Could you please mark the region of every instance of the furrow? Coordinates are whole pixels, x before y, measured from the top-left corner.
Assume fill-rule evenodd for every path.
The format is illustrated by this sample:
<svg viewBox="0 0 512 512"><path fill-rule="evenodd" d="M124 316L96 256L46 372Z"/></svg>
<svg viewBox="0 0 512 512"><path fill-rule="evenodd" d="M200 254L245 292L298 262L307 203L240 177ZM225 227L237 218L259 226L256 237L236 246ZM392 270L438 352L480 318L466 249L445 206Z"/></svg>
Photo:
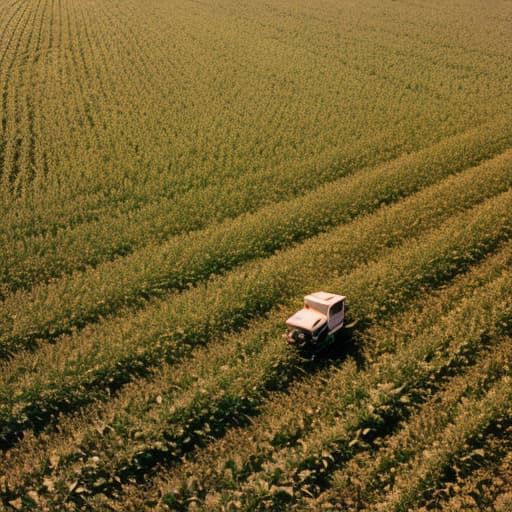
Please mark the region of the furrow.
<svg viewBox="0 0 512 512"><path fill-rule="evenodd" d="M299 199L275 205L207 230L194 233L156 247L150 246L113 263L106 264L48 285L42 285L28 292L14 294L3 302L3 321L0 325L0 354L15 353L21 348L33 345L39 339L51 339L103 316L114 313L123 307L143 305L148 298L164 294L170 290L180 290L255 258L269 256L275 252L364 213L377 209L380 205L395 201L440 180L454 170L441 164L434 167L429 159L429 165L388 167L333 183ZM411 236L427 228L434 219L438 222L464 205L465 208L512 186L512 150L428 189L393 209L393 219L388 218L386 210L372 220L374 232L385 231L389 223L394 223L406 216L408 209L415 208L419 213L412 224L402 228Z"/></svg>
<svg viewBox="0 0 512 512"><path fill-rule="evenodd" d="M262 314L275 305L317 284L319 280L345 273L355 266L388 251L410 237L428 230L434 220L442 218L451 207L460 210L450 198L425 197L416 202L384 208L376 217L370 216L264 260L249 263L239 270L211 280L190 290L154 303L130 318L126 315L112 321L108 320L81 332L62 337L55 345L47 345L33 354L20 355L2 369L2 382L3 417L10 418L3 429L5 439L35 423L45 422L67 401L66 408L86 402L92 389L117 388L132 379L134 375L147 372L164 357L173 360L185 357L191 346L207 343L215 332L220 334L243 327L251 318ZM457 216L454 225L461 227L461 233L469 233L467 253L442 253L449 245L444 236L444 230L433 234L445 243L435 252L444 266L433 260L431 272L427 271L425 260L416 262L425 274L403 276L404 286L395 292L397 305L406 299L408 293L414 294L415 287L427 284L420 279L430 280L434 283L448 277L484 254L509 235L511 220L507 212L512 196L511 190ZM58 378L60 383L44 401L54 403L51 407L37 405L41 382L34 388L35 376L42 371L44 380ZM12 403L12 385L18 390L17 409L22 420L13 420L7 404ZM453 233L456 252L459 244L464 247L459 233ZM382 231L382 224L393 227L392 231ZM33 383L27 388L20 383L27 379ZM423 204L423 224L419 208L409 209ZM375 305L376 297L371 304L362 306L367 309ZM444 229L453 232L449 221ZM480 235L482 244L473 247ZM413 243L411 251L420 250ZM484 226L489 233L481 234ZM19 408L20 401L28 406ZM459 226L462 220L469 225Z"/></svg>
<svg viewBox="0 0 512 512"><path fill-rule="evenodd" d="M52 470L52 478L59 488L69 479L69 470L83 464L79 484L86 489L97 487L96 482L102 482L102 492L108 493L115 482L141 478L157 460L176 461L190 448L222 433L231 421L256 411L265 385L270 390L278 388L289 378L281 372L283 368L294 371L293 356L285 353L283 342L273 343L272 334L262 339L259 335L259 349L255 340L246 342L241 356L225 361L219 360L211 375L196 375L198 369L171 382L163 374L154 387L132 388L130 394L116 398L102 414L71 421L64 425L50 443L44 437L38 450L42 454L41 467L31 476L40 482L46 471L48 453L59 454L59 469ZM351 411L347 414L356 417L349 422L351 432L378 435L384 421L403 417L411 402L423 401L424 387L429 386L428 395L436 385L432 380L440 382L448 375L473 363L477 355L490 344L484 340L494 334L510 328L511 306L504 299L511 284L511 276L507 274L475 289L472 295L455 304L439 325L405 344L395 355L391 353L361 374L350 360L340 368L324 375L320 386L299 385L307 396L298 397L300 405L293 423L302 427L292 435L293 428L289 423L281 433L273 432L272 446L275 452L268 462L283 458L291 449L279 447L294 444L302 437L301 445L313 444L314 451L319 443L309 441L332 433L332 422L339 423L340 411ZM465 339L468 317L474 316L473 305L477 296L482 303L482 309L473 321L469 339ZM373 404L374 415L360 412L359 401ZM192 389L183 394L178 391L189 379L195 380ZM34 439L29 439L26 448L31 457L35 450ZM26 479L21 487L30 488L41 484ZM255 479L249 479L250 491L242 490L243 496L250 496ZM256 502L249 500L248 510L256 510ZM326 477L325 470L310 481ZM307 482L307 492L312 492L313 482ZM223 490L201 487L202 492ZM194 496L186 493L180 497L186 500ZM299 495L306 487L301 480ZM370 391L376 386L379 391L375 395ZM320 406L314 414L315 406L315 399ZM253 461L262 461L260 453ZM505 365L494 365L502 370ZM280 467L277 462L269 467ZM202 481L196 478L194 486Z"/></svg>
<svg viewBox="0 0 512 512"><path fill-rule="evenodd" d="M421 355L430 342L429 333L440 331L455 318L466 321L460 305L465 301L466 313L472 304L465 297L477 297L480 291L498 279L510 265L510 242L505 248L472 269L468 274L457 277L452 285L432 295L426 290L426 297L409 305L409 310L395 317L384 317L354 341L362 347L355 350L349 346L341 348L342 359L334 362L339 369L331 370L329 365L317 375L307 375L314 367L306 368L306 376L296 381L288 393L274 393L259 406L253 402L252 407L262 415L253 419L249 427L231 430L226 436L199 452L188 461L170 468L167 472L159 471L154 485L147 491L139 490L132 484L126 496L138 496L137 504L158 502L158 498L172 490L177 503L187 503L189 499L203 503L210 495L239 486L271 459L274 453L284 446L293 446L325 421L339 415L336 411L343 411L361 395L354 386L375 382L390 368L397 366L396 360L404 349L409 351L409 364L423 365ZM140 406L153 402L153 408L160 408L155 401L158 396L163 397L161 416L165 414L167 403L173 408L183 394L191 394L186 383L186 375L192 376L199 405L212 400L212 394L204 395L205 387L212 393L212 379L216 380L220 391L227 388L223 377L226 367L236 369L246 350L245 341L231 361L216 362L213 354L223 351L212 346L212 357L204 356L205 361L212 362L211 376L203 371L209 365L200 359L185 365L182 378L179 371L175 382L170 375L168 386L163 383L149 387L145 402L140 398ZM260 345L249 357L253 369L260 366L258 351L264 352L271 337L277 338L282 330L282 315L277 314L275 324L261 330L255 326L253 334L249 328L246 337L260 339ZM205 424L200 435L194 434L191 428L184 428L197 444L210 443L208 425L215 425L215 414L206 419L207 410L215 411L215 404L209 404L203 413ZM105 426L108 414L94 420L90 418L68 426L71 432L86 423ZM251 411L234 409L229 425L235 425ZM249 380L243 395L255 398L257 392ZM125 401L125 407L136 415L137 403ZM143 435L146 423L134 421L137 425L134 431ZM367 368L359 372L355 362L363 357ZM266 379L278 378L281 373L270 369ZM121 400L112 405L111 417L115 417L114 411L124 402ZM444 342L442 337L429 348L434 351ZM278 349L268 365L279 362ZM170 421L164 431L175 431ZM246 374L246 370L238 373L238 379ZM134 396L139 393L134 389L129 395ZM123 433L125 438L131 430L127 429ZM49 449L42 449L40 453L48 453ZM196 431L201 429L195 420ZM146 428L149 434L152 429L150 425ZM343 361L348 352L349 360ZM223 422L228 421L224 412ZM426 336L426 341L417 342Z"/></svg>

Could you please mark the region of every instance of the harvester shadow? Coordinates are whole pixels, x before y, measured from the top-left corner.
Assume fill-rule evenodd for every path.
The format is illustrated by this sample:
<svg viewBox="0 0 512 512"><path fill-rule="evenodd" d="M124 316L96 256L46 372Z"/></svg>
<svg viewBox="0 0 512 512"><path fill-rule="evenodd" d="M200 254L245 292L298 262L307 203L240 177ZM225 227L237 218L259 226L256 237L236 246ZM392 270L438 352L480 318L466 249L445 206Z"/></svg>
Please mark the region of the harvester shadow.
<svg viewBox="0 0 512 512"><path fill-rule="evenodd" d="M359 322L351 322L336 335L336 341L324 350L315 354L307 353L303 353L304 369L308 369L308 373L314 373L322 369L342 364L346 359L351 358L356 362L358 369L364 368L365 359L363 353L361 339L361 335L365 328Z"/></svg>

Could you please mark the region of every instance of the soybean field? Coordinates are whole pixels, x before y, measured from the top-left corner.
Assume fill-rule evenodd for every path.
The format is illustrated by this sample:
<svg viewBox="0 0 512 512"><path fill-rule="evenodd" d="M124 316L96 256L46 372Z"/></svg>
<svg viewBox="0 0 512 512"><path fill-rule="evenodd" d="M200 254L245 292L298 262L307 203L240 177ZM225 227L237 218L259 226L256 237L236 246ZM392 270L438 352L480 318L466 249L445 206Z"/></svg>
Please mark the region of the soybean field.
<svg viewBox="0 0 512 512"><path fill-rule="evenodd" d="M502 0L0 0L0 511L223 511L512 511L512 2ZM302 306L303 296L319 289L347 296L347 322L336 343L314 360L283 341L286 319Z"/></svg>

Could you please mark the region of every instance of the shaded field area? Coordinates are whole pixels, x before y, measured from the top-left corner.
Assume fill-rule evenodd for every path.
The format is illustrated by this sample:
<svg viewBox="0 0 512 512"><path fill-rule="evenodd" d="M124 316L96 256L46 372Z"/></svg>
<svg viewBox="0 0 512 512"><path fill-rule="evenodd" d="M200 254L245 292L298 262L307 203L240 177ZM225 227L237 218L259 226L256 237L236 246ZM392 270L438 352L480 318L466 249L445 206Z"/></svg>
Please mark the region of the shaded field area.
<svg viewBox="0 0 512 512"><path fill-rule="evenodd" d="M512 236L512 4L504 0L487 3L465 0L449 7L442 1L168 0L5 0L0 10L0 511L119 511L488 510L503 512L512 508ZM303 294L322 289L347 295L347 324L335 345L313 361L287 346L282 337L285 319L300 306Z"/></svg>

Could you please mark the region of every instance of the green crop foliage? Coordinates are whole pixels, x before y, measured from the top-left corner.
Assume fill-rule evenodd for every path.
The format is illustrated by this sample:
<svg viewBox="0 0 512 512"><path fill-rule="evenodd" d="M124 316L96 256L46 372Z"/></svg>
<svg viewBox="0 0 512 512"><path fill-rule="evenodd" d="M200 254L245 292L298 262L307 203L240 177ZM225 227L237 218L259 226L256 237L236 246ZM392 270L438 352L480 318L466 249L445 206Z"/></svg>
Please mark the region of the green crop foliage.
<svg viewBox="0 0 512 512"><path fill-rule="evenodd" d="M439 439L444 433L449 425L458 422L461 414L474 414L479 402L494 384L509 373L510 361L510 338L504 338L501 342L494 344L491 352L484 351L479 357L479 361L465 371L446 379L441 389L432 396L392 435L387 438L380 448L373 452L361 451L341 469L332 476L332 487L316 499L303 499L302 506L308 508L318 507L329 504L348 508L356 506L354 496L358 497L360 508L377 508L376 503L383 502L389 490L398 480L412 482L414 468L421 467L422 454L427 455L432 448L440 445ZM468 444L459 454L461 461L460 467L456 469L455 461L451 458L450 468L463 474L473 462L481 463L482 459L493 458L491 454ZM421 500L421 492L414 492L412 486L403 485L417 501ZM496 417L497 436L500 430L505 430L505 418L501 418L501 427ZM444 469L438 468L438 478ZM451 452L452 458L457 450Z"/></svg>
<svg viewBox="0 0 512 512"><path fill-rule="evenodd" d="M200 390L182 399L182 408L176 404L168 413L167 405L172 404L172 399L166 398L163 392L160 396L160 404L167 404L144 419L132 423L130 411L126 414L126 419L111 427L113 435L106 437L100 434L100 446L93 451L104 454L102 460L118 461L118 478L126 476L152 462L152 458L159 451L178 457L185 446L197 436L207 435L218 430L215 422L223 420L222 414L236 414L246 411L258 401L258 387L265 386L272 388L272 370L279 376L286 367L286 355L281 356L282 362L277 358L265 356L264 350L258 365L257 358L252 360L254 371L250 373L251 364L243 374L247 376L247 384L233 368L225 374L215 390L215 380L202 381ZM400 357L392 357L388 372L378 369L376 382L385 382L387 391L369 397L378 401L373 404L376 412L381 407L383 411L393 403L399 409L409 403L399 400L404 387L400 383L409 382L409 392L414 395L414 382L420 388L432 377L436 378L449 368L467 364L468 355L477 353L478 343L485 332L486 318L494 329L511 328L507 323L510 315L509 302L506 297L510 288L509 274L489 284L490 291L485 292L478 289L474 296L480 296L488 309L482 307L477 318L470 324L476 328L476 336L468 339L464 336L455 337L453 333L467 329L468 314L473 314L473 297L466 301L467 305L456 310L458 321L454 322L455 330L446 332L447 339L455 338L448 351L439 340L438 330L447 328L443 325L421 343L412 343L409 351L402 350ZM376 414L364 415L351 427L353 431L378 430L381 426L375 423L380 414ZM118 449L119 434L130 436L129 432L137 432L136 442L126 454ZM112 473L101 469L90 468L83 483L87 485ZM441 348L440 364L434 365L423 367L423 374L417 364L430 359L436 348L435 339ZM85 446L77 448L80 454L86 446L91 447L92 439L97 437L93 432L86 437ZM316 432L311 437L318 440L308 446L314 450L324 438ZM362 282L371 283L371 271L361 272ZM391 293L386 296L391 308L398 308ZM161 432L166 431L165 439L153 438L152 432ZM384 269L388 272L397 256L395 251L389 257L391 265ZM327 446L331 432L328 421L321 427L327 429ZM419 279L420 266L410 268L415 270L415 280ZM412 264L416 265L417 253L409 256ZM363 398L368 394L368 390L356 393ZM70 452L69 459L74 460L77 452ZM382 308L377 308L376 315L382 315ZM386 297L382 295L381 305L386 303ZM339 406L334 400L333 408L338 410ZM143 431L151 424L147 436ZM377 275L383 268L380 262ZM433 272L430 267L422 272ZM276 355L283 351L277 347ZM400 388L400 394L395 393L395 389ZM389 382L399 383L390 387ZM334 385L328 389L340 389ZM209 389L209 381L214 387ZM113 445L108 447L111 438ZM307 470L300 465L301 471Z"/></svg>
<svg viewBox="0 0 512 512"><path fill-rule="evenodd" d="M372 223L388 225L393 218L392 211L383 210L382 216L364 218L360 226L347 226L344 238L339 232L331 233L265 260L251 263L236 271L146 308L129 322L125 316L117 322L107 321L95 328L63 338L57 345L50 345L32 359L30 354L14 360L4 373L4 385L2 389L3 417L10 416L8 404L14 401L9 386L18 388L16 402L23 425L32 419L25 412L33 410L34 417L48 415L56 407L85 403L90 391L107 386L115 389L156 364L162 357L173 360L183 357L191 346L208 342L211 335L241 328L250 318L269 310L276 302L283 301L306 290L322 279L337 273L384 251L414 233L428 229L435 210L431 201L425 201L426 223L421 223L418 209L416 217L403 216L399 206L393 233L378 240L376 231L369 229ZM427 286L449 277L482 256L510 233L510 221L508 214L512 193L505 192L447 223L424 241L425 248L418 242L397 252L397 259L411 258L409 266L391 261L383 266L376 265L372 275L363 267L357 277L348 281L343 277L331 281L331 286L352 289L352 304L369 322L380 311L401 306L418 286ZM450 186L446 199L439 195L439 211L446 212L455 188ZM35 384L19 389L17 381L27 379ZM392 292L388 305L376 299ZM51 384L52 393L46 394L44 380ZM40 389L44 394L43 405L39 406ZM386 290L385 285L391 280L391 288Z"/></svg>
<svg viewBox="0 0 512 512"><path fill-rule="evenodd" d="M479 352L486 349L486 340L501 335L504 329L510 331L510 303L508 296L512 277L508 274L487 285L467 299L439 324L409 341L398 354L390 355L372 367L367 379L360 379L362 388L356 395L361 398L354 402L350 400L355 390L343 393L335 382L325 382L326 391L321 403L322 415L327 415L318 426L291 446L276 450L263 465L263 470L250 476L247 482L227 493L224 500L228 501L237 495L244 496L244 509L250 510L269 509L280 506L285 501L302 496L312 496L322 488L334 468L342 464L360 450L367 449L374 437L383 435L392 428L392 424L406 417L410 404L420 402L422 395L429 394L443 382L443 376L449 375L456 369L472 364ZM508 359L487 364L486 377L480 372L480 377L486 385L509 374L510 346L508 337L503 344L504 349L508 349ZM510 392L493 400L492 414L503 415L510 400ZM410 481L406 476L403 480L404 490L409 488ZM475 313L474 302L480 300L480 310ZM508 381L506 378L500 385L503 392ZM282 489L291 489L283 494Z"/></svg>
<svg viewBox="0 0 512 512"><path fill-rule="evenodd" d="M243 179L224 180L221 185L208 187L201 191L193 190L177 198L168 199L165 203L152 204L136 214L123 212L116 217L111 213L105 218L81 224L72 229L51 230L44 235L20 238L15 232L4 232L3 239L4 250L0 256L0 291L4 295L19 288L25 288L75 270L136 251L133 259L148 259L148 255L154 256L154 264L162 262L156 253L163 252L174 257L173 246L190 242L187 236L162 246L155 245L174 235L214 224L210 230L198 234L197 239L219 231L218 236L226 229L239 229L247 221L261 229L269 218L286 222L287 234L280 231L269 234L265 255L273 249L322 231L331 226L388 203L493 156L512 145L508 121L498 120L449 138L418 152L401 156L391 162L357 172L355 177L334 179L339 175L349 174L350 162L339 162L339 171L323 179L309 167L301 165L302 171L309 181L297 182L300 169L296 167L265 174L259 173L252 179L244 175ZM217 222L236 217L235 221L219 227ZM253 216L243 215L269 203ZM369 158L358 165L377 163ZM243 232L250 226L244 226L239 236L243 240ZM149 282L149 292L156 287ZM300 195L298 199L285 200ZM194 247L194 235L190 243ZM111 273L117 270L114 264Z"/></svg>
<svg viewBox="0 0 512 512"><path fill-rule="evenodd" d="M477 450L506 452L497 435L509 432L507 379L510 331L509 278L512 223L512 47L510 2L357 0L236 0L3 0L0 13L0 511L151 510L304 510L351 504L343 498L356 488L366 504L386 510L456 505L464 492L471 497L479 476L464 476L484 460ZM282 342L285 319L302 303L302 295L321 289L347 295L347 348L336 347L310 362ZM419 442L420 412L433 417L437 399L447 406L446 414L424 420L433 427ZM486 487L478 505L503 509L507 498ZM483 477L505 470L492 456ZM346 482L359 474L360 486ZM469 301L481 297L476 311ZM409 448L397 449L402 438Z"/></svg>
<svg viewBox="0 0 512 512"><path fill-rule="evenodd" d="M477 457L480 453L478 446L478 436L493 428L496 424L505 423L510 424L511 419L510 406L512 399L512 391L510 385L511 376L509 371L498 383L493 386L483 398L479 399L472 397L462 403L453 422L438 436L434 447L418 455L409 467L404 468L396 477L393 494L375 504L375 510L389 510L402 511L407 510L416 503L421 503L425 494L431 492L445 472L456 467L472 456ZM510 338L506 341L510 344Z"/></svg>
<svg viewBox="0 0 512 512"><path fill-rule="evenodd" d="M425 183L437 180L436 168L427 165L390 167L324 188L298 200L273 206L208 230L192 234L157 247L151 246L125 258L58 281L48 286L39 286L26 293L18 293L4 300L4 333L0 338L0 344L7 354L36 340L52 338L118 310L122 307L144 304L148 297L164 294L168 289L181 289L251 259L268 256L292 243L313 236L328 227L370 210L403 194L410 193ZM366 248L361 241L347 255L355 265L357 252L370 258L380 246L395 244L401 234L412 236L430 228L431 223L441 221L453 212L505 190L512 185L512 151L499 156L407 199L390 210L382 210L371 220L336 230L328 236L339 246L342 236L349 248L358 229L367 232ZM318 261L330 253L330 239L314 240L309 245L309 257ZM437 168L442 177L447 171L442 163ZM376 241L376 233L385 232L384 239ZM373 237L376 248L368 247ZM407 211L416 211L414 218ZM393 224L393 231L386 228Z"/></svg>
<svg viewBox="0 0 512 512"><path fill-rule="evenodd" d="M261 405L262 415L254 419L250 427L236 430L198 454L197 460L170 470L170 476L160 473L161 482L156 484L156 495L160 484L163 489L178 489L184 486L185 499L191 496L187 492L189 478L194 481L194 495L202 500L211 492L224 488L229 488L246 478L268 459L276 448L297 441L305 433L331 415L326 403L335 403L331 409L343 410L354 401L357 394L353 392L355 383L366 381L366 373L359 374L354 361L349 359L331 376L324 371L307 377L299 373L304 378L294 383L289 393L271 393L270 398ZM380 369L380 363L371 356L376 352L390 353L383 364L395 364L393 354L410 343L413 347L418 340L446 315L452 315L467 295L479 296L476 289L495 280L510 266L510 244L505 250L471 269L469 273L456 278L454 283L445 289L410 305L410 310L373 326L365 334L364 350L369 364L374 361L373 369ZM191 374L200 379L198 384L214 380L210 376L226 365L236 366L241 356L232 356L234 349L211 346L204 354L200 353L193 361L184 363L184 375ZM172 379L171 372L165 372L160 383L153 390L154 396L165 396L166 379ZM268 337L266 327L262 326L262 335L256 327L253 332L262 339L265 347ZM228 358L209 365L215 359L214 355L225 351ZM268 327L275 330L276 336L283 329L277 322ZM410 363L422 364L413 352ZM145 401L143 395L139 392L141 409ZM243 344L239 350L242 355L245 348ZM178 376L176 384L183 387ZM348 403L342 405L343 395ZM174 385L169 380L169 391ZM339 390L339 394L334 394L331 390ZM134 396L134 392L126 391L130 396ZM113 407L120 407L125 400Z"/></svg>

